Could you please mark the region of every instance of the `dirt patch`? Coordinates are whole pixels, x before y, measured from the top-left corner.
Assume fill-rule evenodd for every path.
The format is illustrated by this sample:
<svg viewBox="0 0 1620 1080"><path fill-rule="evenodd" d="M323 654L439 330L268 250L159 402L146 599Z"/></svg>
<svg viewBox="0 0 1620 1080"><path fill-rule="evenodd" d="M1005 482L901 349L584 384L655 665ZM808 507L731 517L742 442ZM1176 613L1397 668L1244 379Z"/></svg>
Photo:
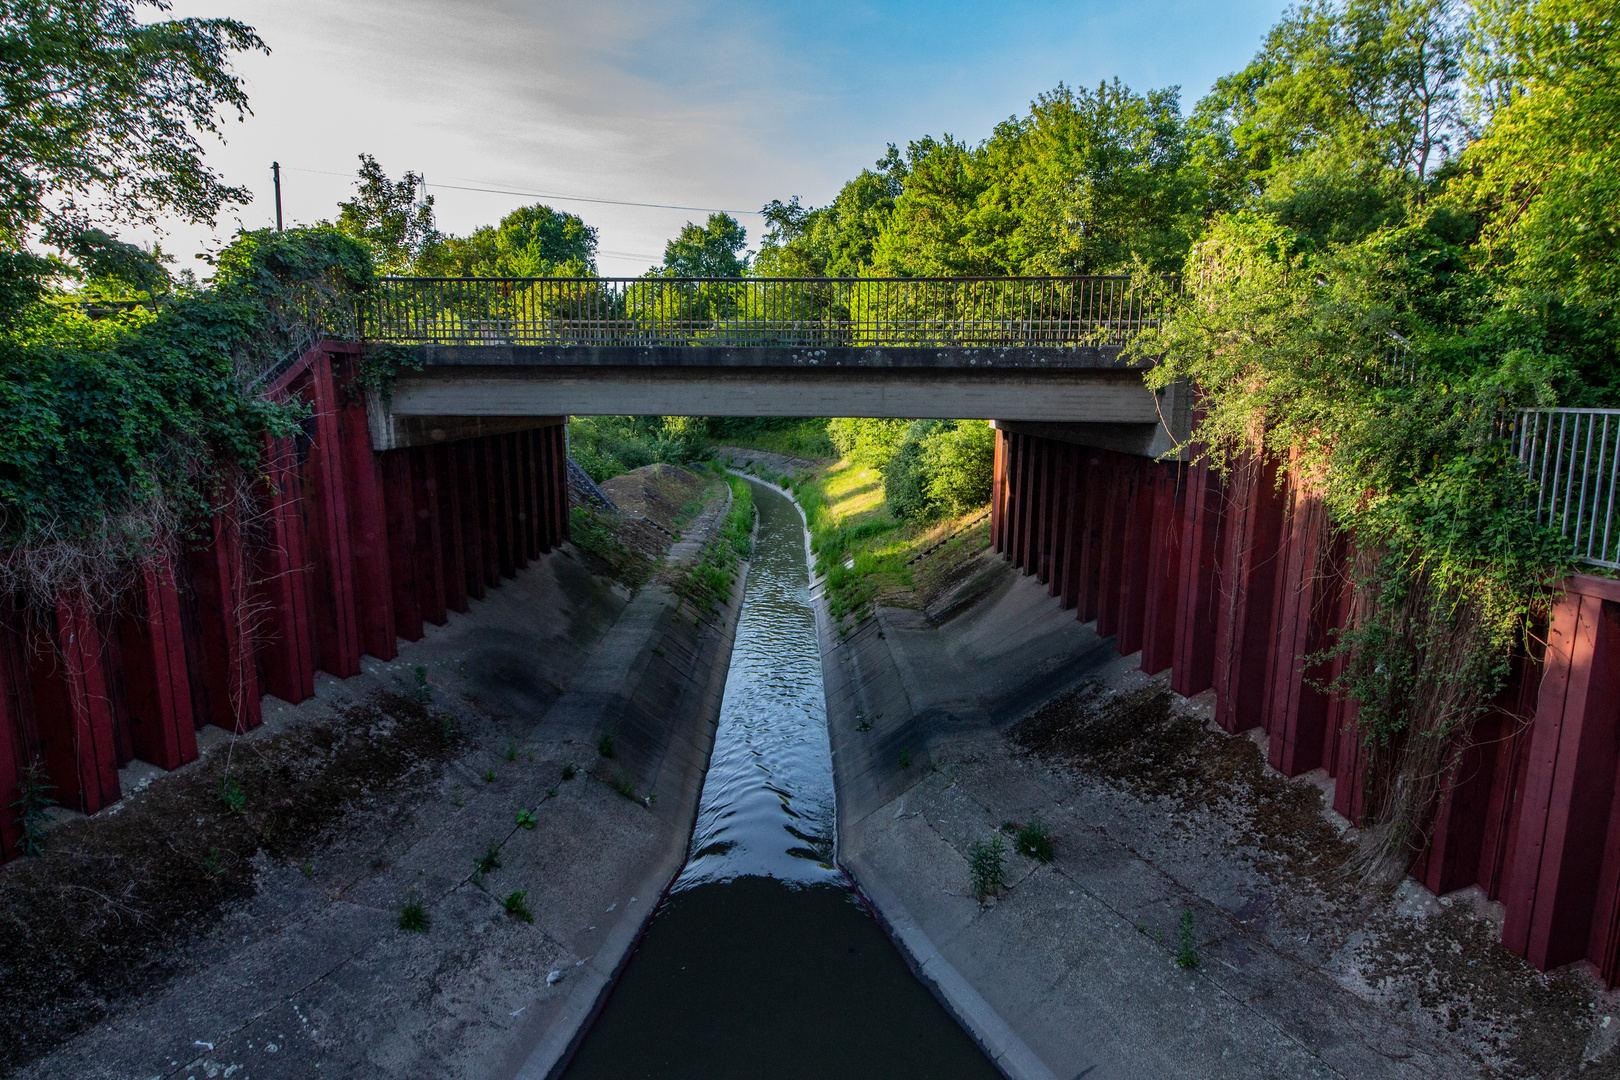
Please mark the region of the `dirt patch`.
<svg viewBox="0 0 1620 1080"><path fill-rule="evenodd" d="M18 1067L104 1017L118 1000L152 990L173 975L185 941L213 926L228 903L254 895L257 855L295 864L314 852L350 811L386 790L390 799L434 777L458 749L461 739L449 717L409 697L380 692L365 704L344 708L333 718L265 739L242 740L127 801L114 815L74 821L49 833L46 855L10 863L0 875L0 1074Z"/></svg>
<svg viewBox="0 0 1620 1080"><path fill-rule="evenodd" d="M1466 894L1439 901L1440 912L1421 919L1386 914L1373 920L1355 956L1357 967L1373 993L1397 1009L1416 1005L1447 1031L1465 1037L1493 1075L1555 1080L1620 1077L1620 1054L1609 1052L1584 1060L1594 1028L1602 1021L1594 1012L1602 991L1589 972L1573 968L1543 975L1500 945L1498 925L1476 913Z"/></svg>
<svg viewBox="0 0 1620 1080"><path fill-rule="evenodd" d="M1268 872L1285 881L1309 884L1324 894L1343 894L1349 887L1341 871L1354 847L1325 815L1320 790L1306 782L1286 779L1267 769L1256 743L1211 729L1203 720L1177 711L1173 694L1158 684L1118 693L1098 683L1087 683L1042 708L1008 732L1017 747L1047 761L1064 763L1140 797L1169 798L1185 808L1218 809L1236 825L1240 842L1260 852Z"/></svg>
<svg viewBox="0 0 1620 1080"><path fill-rule="evenodd" d="M679 466L664 464L652 464L605 480L600 486L625 516L646 518L671 533L677 533L701 509L712 478Z"/></svg>

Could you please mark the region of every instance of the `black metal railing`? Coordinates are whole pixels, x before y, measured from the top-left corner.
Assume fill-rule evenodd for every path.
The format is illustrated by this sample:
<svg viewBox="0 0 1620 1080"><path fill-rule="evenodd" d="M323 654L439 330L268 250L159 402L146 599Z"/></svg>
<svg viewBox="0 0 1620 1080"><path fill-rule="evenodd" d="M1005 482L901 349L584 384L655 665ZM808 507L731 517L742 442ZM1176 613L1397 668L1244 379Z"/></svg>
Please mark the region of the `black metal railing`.
<svg viewBox="0 0 1620 1080"><path fill-rule="evenodd" d="M1154 322L1154 303L1126 276L1081 277L700 279L696 278L383 278L368 292L362 313L364 335L371 340L444 344L779 346L799 348L897 346L1020 347L1123 346L1137 330Z"/></svg>
<svg viewBox="0 0 1620 1080"><path fill-rule="evenodd" d="M1520 410L1512 430L1513 450L1527 469L1535 492L1535 504L1539 520L1554 527L1571 543L1573 556L1583 562L1620 570L1620 516L1616 512L1617 487L1620 483L1620 409L1570 409Z"/></svg>

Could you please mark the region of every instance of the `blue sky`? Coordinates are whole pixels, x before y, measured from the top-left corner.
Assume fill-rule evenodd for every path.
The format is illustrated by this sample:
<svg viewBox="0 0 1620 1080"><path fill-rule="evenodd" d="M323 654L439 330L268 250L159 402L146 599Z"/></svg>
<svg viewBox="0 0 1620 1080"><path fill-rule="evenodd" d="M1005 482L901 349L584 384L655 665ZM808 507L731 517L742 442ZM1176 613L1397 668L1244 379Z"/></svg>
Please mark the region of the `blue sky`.
<svg viewBox="0 0 1620 1080"><path fill-rule="evenodd" d="M425 172L443 229L464 233L534 199L455 189L477 187L708 208L756 210L769 199L796 195L820 205L892 143L945 132L974 143L1057 82L1088 85L1117 75L1136 90L1179 84L1188 109L1216 78L1245 64L1284 8L1282 0L1052 0L1004 4L826 1L816 5L683 0L179 0L175 15L228 15L257 26L273 54L241 61L255 115L224 127L228 143L209 152L228 180L253 188L256 201L221 218L220 234L274 222L268 163L284 165L284 205L289 221L310 222L334 215L336 201L350 194L357 153L372 152L391 175ZM599 228L604 274L637 274L661 257L663 242L701 212L547 199ZM209 230L174 222L164 247L186 256L210 242ZM757 242L758 217L742 217Z"/></svg>

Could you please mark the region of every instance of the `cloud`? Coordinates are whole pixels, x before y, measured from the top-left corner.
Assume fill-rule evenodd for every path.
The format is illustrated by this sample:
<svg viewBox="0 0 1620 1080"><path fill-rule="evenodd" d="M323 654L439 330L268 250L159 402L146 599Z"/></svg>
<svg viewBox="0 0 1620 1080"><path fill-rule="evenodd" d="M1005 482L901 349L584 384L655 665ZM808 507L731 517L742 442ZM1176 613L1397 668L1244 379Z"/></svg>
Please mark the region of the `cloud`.
<svg viewBox="0 0 1620 1080"><path fill-rule="evenodd" d="M1178 81L1195 98L1215 77L1244 63L1282 7L1280 0L1247 0L1219 6L1183 0L1052 0L990 7L956 0L826 0L818 6L737 0L302 0L231 0L228 14L256 26L275 52L242 60L255 113L211 159L234 182L250 184L259 198L239 216L250 227L273 221L268 162L288 166L285 197L290 219L307 222L334 215L337 200L350 194L357 153L373 152L391 175L425 171L429 181L746 210L797 193L816 204L830 199L841 183L880 156L885 144L948 131L974 142L1058 81L1089 83L1117 73L1138 88ZM600 228L603 249L645 258L603 257L604 273L639 273L693 213L556 201ZM461 233L498 218L524 199L441 189L435 193L442 226ZM220 15L213 2L181 0L175 15ZM207 230L181 228L166 246L183 249L197 245ZM759 239L758 218L748 218L752 240Z"/></svg>

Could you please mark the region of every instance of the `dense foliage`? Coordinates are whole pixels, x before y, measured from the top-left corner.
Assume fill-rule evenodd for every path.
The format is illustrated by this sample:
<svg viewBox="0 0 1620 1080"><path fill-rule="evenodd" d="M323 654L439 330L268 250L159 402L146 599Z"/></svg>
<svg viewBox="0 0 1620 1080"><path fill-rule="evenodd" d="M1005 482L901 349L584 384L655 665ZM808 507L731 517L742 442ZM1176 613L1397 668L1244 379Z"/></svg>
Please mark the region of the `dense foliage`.
<svg viewBox="0 0 1620 1080"><path fill-rule="evenodd" d="M31 333L0 338L0 479L0 545L11 553L4 566L8 585L47 599L60 586L101 592L117 580L118 570L173 539L220 499L226 478L257 461L263 431L285 431L300 418L298 412L255 396L251 384L257 373L352 311L354 294L368 286L373 274L364 248L330 230L245 233L221 254L212 288L172 298L155 313L124 321L87 319L77 307L41 302L24 321Z"/></svg>

